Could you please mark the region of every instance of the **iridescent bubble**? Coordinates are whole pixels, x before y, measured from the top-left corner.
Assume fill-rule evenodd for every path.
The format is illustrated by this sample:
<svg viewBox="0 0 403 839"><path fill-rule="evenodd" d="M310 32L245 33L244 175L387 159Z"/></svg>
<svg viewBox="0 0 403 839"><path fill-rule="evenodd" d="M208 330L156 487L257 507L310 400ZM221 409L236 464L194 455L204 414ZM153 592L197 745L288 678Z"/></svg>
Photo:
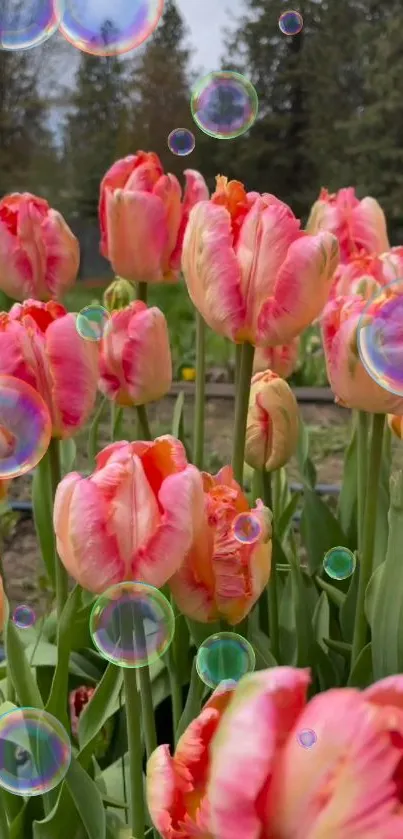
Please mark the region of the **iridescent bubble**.
<svg viewBox="0 0 403 839"><path fill-rule="evenodd" d="M172 640L175 629L175 619L173 611L166 597L156 587L140 582L124 582L113 586L103 593L94 604L90 619L90 630L94 644L105 659L115 664L128 668L139 668L154 663L166 652Z"/></svg>
<svg viewBox="0 0 403 839"><path fill-rule="evenodd" d="M323 561L323 567L326 574L333 579L338 580L343 580L348 578L353 575L356 565L356 558L354 553L345 547L338 546L329 550L325 555Z"/></svg>
<svg viewBox="0 0 403 839"><path fill-rule="evenodd" d="M191 131L185 128L178 128L169 133L168 140L168 149L174 154L178 156L185 156L190 154L195 149L195 138Z"/></svg>
<svg viewBox="0 0 403 839"><path fill-rule="evenodd" d="M58 28L61 17L61 2L54 0L29 0L29 2L3 2L0 13L0 49L11 50L28 49L37 46L47 40Z"/></svg>
<svg viewBox="0 0 403 839"><path fill-rule="evenodd" d="M199 128L206 134L218 139L230 139L238 137L250 129L255 122L258 112L258 98L254 87L243 75L230 71L216 71L208 74L199 81L192 92L191 103L191 110L193 118Z"/></svg>
<svg viewBox="0 0 403 839"><path fill-rule="evenodd" d="M0 479L9 479L27 473L35 467L46 453L50 442L52 429L50 416L45 402L36 390L22 380L9 376L0 375Z"/></svg>
<svg viewBox="0 0 403 839"><path fill-rule="evenodd" d="M221 682L236 683L246 674L253 671L255 667L255 654L253 648L247 640L238 634L230 632L220 632L209 637L200 645L196 658L196 669L201 680L209 687L215 689Z"/></svg>
<svg viewBox="0 0 403 839"><path fill-rule="evenodd" d="M261 535L262 531L261 523L258 517L249 512L241 513L234 519L232 527L234 538L242 544L253 544L258 541Z"/></svg>
<svg viewBox="0 0 403 839"><path fill-rule="evenodd" d="M303 27L303 18L299 11L293 10L287 10L281 14L279 20L279 28L283 35L294 36L300 33Z"/></svg>
<svg viewBox="0 0 403 839"><path fill-rule="evenodd" d="M316 744L317 740L317 736L315 732L311 729L305 729L300 731L297 736L297 740L300 746L307 749L311 748Z"/></svg>
<svg viewBox="0 0 403 839"><path fill-rule="evenodd" d="M36 618L34 610L28 605L24 604L17 606L14 610L12 617L14 623L18 628L22 629L26 629L30 628L35 625Z"/></svg>
<svg viewBox="0 0 403 839"><path fill-rule="evenodd" d="M163 12L164 0L114 0L108 5L98 0L64 0L64 11L60 28L61 33L72 45L85 52L98 56L119 55L135 49L147 40L156 28Z"/></svg>
<svg viewBox="0 0 403 839"><path fill-rule="evenodd" d="M67 732L57 719L45 711L33 708L20 708L8 712L0 717L0 786L13 794L24 796L42 795L59 785L64 778L69 768L71 759L71 745Z"/></svg>
<svg viewBox="0 0 403 839"><path fill-rule="evenodd" d="M85 307L78 313L76 321L76 328L81 337L92 342L96 342L101 340L105 332L105 330L110 319L110 314L106 308L99 304L93 304Z"/></svg>
<svg viewBox="0 0 403 839"><path fill-rule="evenodd" d="M398 279L379 290L369 301L363 312L358 324L357 333L357 345L360 358L367 372L375 382L388 391L399 396L403 396L403 309L402 280Z"/></svg>

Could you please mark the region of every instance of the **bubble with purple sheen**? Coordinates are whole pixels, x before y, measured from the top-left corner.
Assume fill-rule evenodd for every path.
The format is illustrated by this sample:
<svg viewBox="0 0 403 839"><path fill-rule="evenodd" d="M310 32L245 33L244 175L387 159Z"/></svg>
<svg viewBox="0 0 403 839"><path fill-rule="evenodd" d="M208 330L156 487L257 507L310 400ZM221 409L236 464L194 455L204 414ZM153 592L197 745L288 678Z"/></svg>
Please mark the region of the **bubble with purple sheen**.
<svg viewBox="0 0 403 839"><path fill-rule="evenodd" d="M191 153L195 147L195 138L192 132L185 128L178 128L169 133L168 140L168 149L174 154L178 156L185 156Z"/></svg>
<svg viewBox="0 0 403 839"><path fill-rule="evenodd" d="M316 744L317 740L317 736L315 732L311 729L304 729L299 732L297 736L297 740L300 746L306 749L310 749Z"/></svg>
<svg viewBox="0 0 403 839"><path fill-rule="evenodd" d="M0 13L0 49L9 50L19 50L30 49L43 43L55 33L60 23L62 10L62 2L55 0L31 0L23 3L13 2L5 3Z"/></svg>
<svg viewBox="0 0 403 839"><path fill-rule="evenodd" d="M192 91L191 102L191 110L193 118L198 127L206 134L215 138L224 140L233 139L243 134L251 128L255 121L258 113L258 97L255 89L249 80L239 73L231 71L216 71L210 73L199 80Z"/></svg>
<svg viewBox="0 0 403 839"><path fill-rule="evenodd" d="M242 544L253 544L258 541L261 535L262 531L261 523L258 517L252 513L246 512L237 515L232 524L232 531L235 539Z"/></svg>
<svg viewBox="0 0 403 839"><path fill-rule="evenodd" d="M8 712L0 717L0 787L15 795L31 797L49 792L62 782L70 766L72 750L70 740L66 731L59 721L46 711L34 708L17 708Z"/></svg>
<svg viewBox="0 0 403 839"><path fill-rule="evenodd" d="M25 604L21 604L16 607L13 612L12 618L14 623L18 628L22 629L26 629L30 628L35 625L36 617L34 610L30 606Z"/></svg>
<svg viewBox="0 0 403 839"><path fill-rule="evenodd" d="M31 471L39 462L45 454L50 442L52 429L51 420L48 409L44 401L37 391L20 379L10 376L0 376L0 479L11 479Z"/></svg>
<svg viewBox="0 0 403 839"><path fill-rule="evenodd" d="M84 52L99 56L107 56L124 54L135 49L145 42L154 32L162 15L164 7L164 0L115 0L107 4L97 0L63 0L64 10L60 27L61 34L74 46Z"/></svg>
<svg viewBox="0 0 403 839"><path fill-rule="evenodd" d="M279 28L283 35L294 36L300 33L303 27L303 18L300 12L293 10L286 10L280 15L279 22Z"/></svg>
<svg viewBox="0 0 403 839"><path fill-rule="evenodd" d="M368 302L359 321L357 331L357 348L362 363L366 371L376 383L389 392L403 397L403 296L401 292L402 279L398 279L377 291Z"/></svg>

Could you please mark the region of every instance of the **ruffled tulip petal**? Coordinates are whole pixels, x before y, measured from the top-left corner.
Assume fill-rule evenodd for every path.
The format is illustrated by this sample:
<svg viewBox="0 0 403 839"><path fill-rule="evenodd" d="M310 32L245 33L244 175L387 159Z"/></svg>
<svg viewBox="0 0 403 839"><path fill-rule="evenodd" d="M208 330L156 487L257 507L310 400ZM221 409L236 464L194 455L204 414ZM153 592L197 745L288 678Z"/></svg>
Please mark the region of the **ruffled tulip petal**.
<svg viewBox="0 0 403 839"><path fill-rule="evenodd" d="M191 212L185 235L182 268L185 275L189 293L193 303L211 328L234 340L247 340L247 336L243 337L240 333L245 322L246 311L240 288L241 278L240 268L232 244L231 218L225 208L203 201L196 205Z"/></svg>
<svg viewBox="0 0 403 839"><path fill-rule="evenodd" d="M170 264L173 270L179 270L180 264L184 237L189 218L190 213L194 205L201 201L207 201L209 197L208 189L205 181L201 174L196 170L184 170L185 180L185 187L182 208L182 216L179 230L177 243L172 253Z"/></svg>
<svg viewBox="0 0 403 839"><path fill-rule="evenodd" d="M399 751L391 747L390 739L359 691L345 689L329 691L314 698L301 715L278 757L268 795L265 819L274 835L287 839L302 835L308 839L384 839L397 839L403 827L403 809L397 812L393 775L399 760ZM317 739L314 746L308 750L299 746L297 734L304 729L314 729Z"/></svg>
<svg viewBox="0 0 403 839"><path fill-rule="evenodd" d="M168 745L160 745L152 754L147 763L147 782L146 789L148 810L154 825L163 839L174 839L178 834L172 824L171 809L175 806L176 780L173 760L170 754Z"/></svg>
<svg viewBox="0 0 403 839"><path fill-rule="evenodd" d="M383 707L390 706L391 709L395 708L403 712L403 675L394 675L385 678L366 688L363 692L363 697L368 701L375 705Z"/></svg>
<svg viewBox="0 0 403 839"><path fill-rule="evenodd" d="M125 569L123 561L119 554L117 536L108 527L109 505L94 482L83 478L77 473L69 473L59 484L55 495L54 516L54 527L59 555L69 574L84 588L95 593L101 593L108 587L125 579Z"/></svg>
<svg viewBox="0 0 403 839"><path fill-rule="evenodd" d="M142 281L159 282L163 279L161 267L162 258L168 243L168 236L165 207L159 197L148 193L117 190L112 193L106 192L106 221L108 229L108 257L116 274L132 281L142 278Z"/></svg>
<svg viewBox="0 0 403 839"><path fill-rule="evenodd" d="M211 747L211 764L207 795L210 804L212 833L221 839L260 839L262 835L262 826L259 800L262 793L268 787L278 759L277 750L283 746L289 732L297 720L305 704L306 692L310 679L308 671L284 667L279 667L247 676L240 682L228 708L224 714ZM291 839L288 835L279 833L280 839Z"/></svg>
<svg viewBox="0 0 403 839"><path fill-rule="evenodd" d="M331 233L323 233L313 237L303 237L296 240L290 247L285 261L277 277L273 295L262 307L258 319L258 344L272 345L289 343L320 314L328 298L334 272L338 264L339 252L337 240Z"/></svg>

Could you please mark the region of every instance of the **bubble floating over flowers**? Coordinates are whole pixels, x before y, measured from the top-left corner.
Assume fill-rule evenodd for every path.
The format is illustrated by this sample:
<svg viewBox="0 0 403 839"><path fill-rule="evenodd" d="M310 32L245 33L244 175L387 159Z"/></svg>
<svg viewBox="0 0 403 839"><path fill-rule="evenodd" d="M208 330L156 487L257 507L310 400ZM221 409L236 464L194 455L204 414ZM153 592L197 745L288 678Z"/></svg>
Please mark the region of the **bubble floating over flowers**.
<svg viewBox="0 0 403 839"><path fill-rule="evenodd" d="M8 712L0 717L0 787L16 795L27 796L41 795L51 790L60 784L68 771L71 759L71 744L67 733L59 721L54 717L45 711L33 708L19 708Z"/></svg>
<svg viewBox="0 0 403 839"><path fill-rule="evenodd" d="M204 76L197 84L192 92L191 103L191 110L193 118L198 127L206 134L218 139L233 139L243 134L251 128L255 121L258 113L258 99L256 91L252 84L241 74L230 71L216 71Z"/></svg>
<svg viewBox="0 0 403 839"><path fill-rule="evenodd" d="M106 13L105 5L97 0L86 0L82 3L75 0L64 0L64 10L60 28L62 35L74 46L80 50L98 56L107 56L123 54L135 49L147 40L156 28L163 12L164 0L114 0L109 4L109 8Z"/></svg>
<svg viewBox="0 0 403 839"><path fill-rule="evenodd" d="M0 19L0 49L15 50L30 49L43 43L54 34L58 27L61 19L60 6L56 0L31 0L23 3L10 2L3 4Z"/></svg>
<svg viewBox="0 0 403 839"><path fill-rule="evenodd" d="M30 628L34 625L36 620L36 616L34 611L29 605L23 604L17 606L14 610L12 617L14 623L18 628L22 629L26 629Z"/></svg>
<svg viewBox="0 0 403 839"><path fill-rule="evenodd" d="M95 602L90 618L90 630L94 644L105 659L115 664L128 668L139 668L154 663L166 652L172 640L175 629L175 617L171 606L166 597L156 587L140 582L125 582L113 586L104 592Z"/></svg>
<svg viewBox="0 0 403 839"><path fill-rule="evenodd" d="M50 442L52 429L50 416L45 402L35 389L21 380L13 377L0 375L0 479L10 479L26 473L35 467L46 453Z"/></svg>
<svg viewBox="0 0 403 839"><path fill-rule="evenodd" d="M221 632L208 637L199 647L196 658L196 667L199 677L208 687L215 688L222 682L235 683L248 673L253 671L255 667L255 656L253 648L247 640L238 634L230 632Z"/></svg>
<svg viewBox="0 0 403 839"><path fill-rule="evenodd" d="M315 732L311 729L305 729L300 731L297 736L297 740L300 746L306 749L310 749L316 744L317 740L317 736Z"/></svg>
<svg viewBox="0 0 403 839"><path fill-rule="evenodd" d="M356 558L354 553L345 547L338 546L329 550L325 555L323 561L323 567L326 574L333 579L338 580L343 580L348 578L353 575L356 565Z"/></svg>
<svg viewBox="0 0 403 839"><path fill-rule="evenodd" d="M80 336L86 340L96 342L101 340L105 332L108 323L110 319L110 314L106 308L99 304L85 306L78 314L76 321L76 327Z"/></svg>
<svg viewBox="0 0 403 839"><path fill-rule="evenodd" d="M286 10L279 16L279 28L283 35L294 36L300 33L303 27L303 18L299 11L293 10Z"/></svg>
<svg viewBox="0 0 403 839"><path fill-rule="evenodd" d="M362 362L367 372L375 382L389 392L403 397L403 309L402 280L398 279L379 290L369 301L363 312L358 324L357 333L357 347Z"/></svg>
<svg viewBox="0 0 403 839"><path fill-rule="evenodd" d="M251 513L244 512L246 513L241 513L234 519L232 527L234 538L242 544L253 544L260 539L262 531L261 523L258 517Z"/></svg>
<svg viewBox="0 0 403 839"><path fill-rule="evenodd" d="M168 139L168 149L174 154L178 156L187 156L195 149L195 138L192 132L185 128L177 128L170 132Z"/></svg>

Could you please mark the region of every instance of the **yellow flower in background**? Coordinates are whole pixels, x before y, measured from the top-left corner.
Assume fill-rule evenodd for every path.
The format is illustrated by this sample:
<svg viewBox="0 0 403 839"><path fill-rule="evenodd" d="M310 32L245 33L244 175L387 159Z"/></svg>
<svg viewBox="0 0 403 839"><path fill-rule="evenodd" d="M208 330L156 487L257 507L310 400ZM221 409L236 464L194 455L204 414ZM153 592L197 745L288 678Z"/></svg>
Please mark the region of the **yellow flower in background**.
<svg viewBox="0 0 403 839"><path fill-rule="evenodd" d="M190 382L195 381L196 377L196 369L193 367L183 367L181 371L181 374L182 380Z"/></svg>

